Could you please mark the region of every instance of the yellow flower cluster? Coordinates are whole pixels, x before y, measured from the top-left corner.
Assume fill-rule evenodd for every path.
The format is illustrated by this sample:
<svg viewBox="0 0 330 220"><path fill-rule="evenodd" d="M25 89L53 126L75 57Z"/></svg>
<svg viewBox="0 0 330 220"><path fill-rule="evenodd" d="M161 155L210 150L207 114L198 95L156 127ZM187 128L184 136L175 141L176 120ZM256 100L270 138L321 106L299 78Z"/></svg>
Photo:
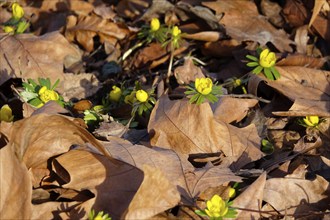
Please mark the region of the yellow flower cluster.
<svg viewBox="0 0 330 220"><path fill-rule="evenodd" d="M210 217L216 217L214 218L222 217L226 215L228 211L228 206L227 206L225 201L218 195L214 195L211 199L212 200L207 201L206 205L207 207L207 209L205 209L206 214Z"/></svg>
<svg viewBox="0 0 330 220"><path fill-rule="evenodd" d="M149 97L148 93L146 91L142 90L138 90L136 93L136 98L139 102L143 102L142 103L147 101Z"/></svg>
<svg viewBox="0 0 330 220"><path fill-rule="evenodd" d="M47 103L47 102L52 100L55 101L59 100L59 96L57 92L52 90L47 89L46 85L45 87L44 85L39 91L38 93L39 95L40 100L43 102L40 106L37 107L39 107L43 106L43 104Z"/></svg>
<svg viewBox="0 0 330 220"><path fill-rule="evenodd" d="M212 91L213 83L211 79L209 78L196 78L195 83L195 87L198 92L204 95L208 95Z"/></svg>
<svg viewBox="0 0 330 220"><path fill-rule="evenodd" d="M261 52L259 60L260 67L261 66L265 68L269 68L275 65L276 61L276 56L274 52L270 52L269 49L265 49Z"/></svg>
<svg viewBox="0 0 330 220"><path fill-rule="evenodd" d="M319 123L319 117L317 116L306 116L303 120L305 124L309 127L314 127L318 125Z"/></svg>

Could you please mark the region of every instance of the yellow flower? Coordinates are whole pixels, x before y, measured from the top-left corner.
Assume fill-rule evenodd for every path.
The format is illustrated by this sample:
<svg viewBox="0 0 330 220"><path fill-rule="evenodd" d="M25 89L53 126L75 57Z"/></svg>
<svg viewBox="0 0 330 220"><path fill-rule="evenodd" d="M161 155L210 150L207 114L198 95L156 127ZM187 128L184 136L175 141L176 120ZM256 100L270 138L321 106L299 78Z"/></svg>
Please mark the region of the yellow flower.
<svg viewBox="0 0 330 220"><path fill-rule="evenodd" d="M0 110L0 121L11 122L13 121L14 116L12 114L12 110L9 106L8 104L4 105L3 105Z"/></svg>
<svg viewBox="0 0 330 220"><path fill-rule="evenodd" d="M234 197L236 193L235 189L230 187L229 192L229 198L230 198Z"/></svg>
<svg viewBox="0 0 330 220"><path fill-rule="evenodd" d="M120 88L116 86L114 86L113 85L112 90L109 95L109 98L111 101L118 102L122 94L122 92Z"/></svg>
<svg viewBox="0 0 330 220"><path fill-rule="evenodd" d="M12 8L12 14L13 18L17 20L21 19L24 15L24 11L22 7L17 3L13 3Z"/></svg>
<svg viewBox="0 0 330 220"><path fill-rule="evenodd" d="M149 97L147 92L143 90L138 90L136 93L136 99L141 102L145 102L148 100L148 96Z"/></svg>
<svg viewBox="0 0 330 220"><path fill-rule="evenodd" d="M181 32L181 30L176 26L174 26L172 30L172 35L173 37L177 37Z"/></svg>
<svg viewBox="0 0 330 220"><path fill-rule="evenodd" d="M276 61L276 56L274 52L270 52L269 49L265 49L261 52L259 60L260 67L261 66L265 68L269 68L275 65Z"/></svg>
<svg viewBox="0 0 330 220"><path fill-rule="evenodd" d="M128 104L132 105L134 102L135 96L135 92L131 92L129 95L125 96L124 102L127 104Z"/></svg>
<svg viewBox="0 0 330 220"><path fill-rule="evenodd" d="M319 123L319 117L317 116L306 116L303 120L307 126L312 127L314 127L318 125Z"/></svg>
<svg viewBox="0 0 330 220"><path fill-rule="evenodd" d="M51 100L54 100L55 101L59 99L59 97L58 93L52 90L47 89L47 88L48 87L44 86L39 90L38 94L39 93L40 100L44 103L46 103Z"/></svg>
<svg viewBox="0 0 330 220"><path fill-rule="evenodd" d="M225 201L218 195L214 195L211 199L212 200L207 201L206 206L207 204L207 209L205 209L205 213L210 217L222 217L226 215L228 211L228 206L227 206Z"/></svg>
<svg viewBox="0 0 330 220"><path fill-rule="evenodd" d="M203 95L209 95L207 94L211 93L213 85L212 80L209 78L196 78L195 83L195 87L197 91Z"/></svg>
<svg viewBox="0 0 330 220"><path fill-rule="evenodd" d="M160 22L158 18L153 18L150 23L151 30L155 32L156 31L160 28Z"/></svg>
<svg viewBox="0 0 330 220"><path fill-rule="evenodd" d="M11 26L4 26L3 30L4 30L5 33L14 33L15 32L15 28Z"/></svg>

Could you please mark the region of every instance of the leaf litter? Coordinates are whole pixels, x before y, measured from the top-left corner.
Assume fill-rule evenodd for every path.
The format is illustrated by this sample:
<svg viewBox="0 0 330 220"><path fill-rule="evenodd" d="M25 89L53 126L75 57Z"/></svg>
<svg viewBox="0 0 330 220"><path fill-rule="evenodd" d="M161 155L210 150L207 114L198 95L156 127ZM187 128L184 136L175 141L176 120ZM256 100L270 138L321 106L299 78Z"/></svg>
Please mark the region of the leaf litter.
<svg viewBox="0 0 330 220"><path fill-rule="evenodd" d="M132 219L177 218L202 219L195 211L208 208L206 202L216 194L233 202L237 219L288 218L327 219L330 215L330 166L330 72L328 59L329 53L329 1L310 2L289 0L277 2L267 0L257 1L145 1L127 0L114 3L98 0L85 2L69 1L54 1L32 2L24 0L18 1L25 13L23 18L31 24L25 34L5 34L5 23L14 12L10 2L1 3L0 64L0 105L9 104L12 114L0 109L0 170L1 184L0 219L87 219L92 210L107 213L113 219ZM61 81L56 90L68 104L64 108L49 100L40 108L27 103L20 94L27 79L49 78L53 84L57 79ZM222 94L216 103L191 104L184 93L186 85L206 76L222 87ZM246 54L254 55L258 47L267 48L277 53L276 68L281 77L277 80L270 80L261 73L256 75L247 66ZM173 47L173 36L168 42L144 41L139 35L153 18L159 18L161 28L176 26L181 29L179 47ZM136 95L139 90L148 91L147 102L152 94L151 88L155 89L156 103L149 102L150 108L145 107L142 114L131 114L134 108L125 97L133 94L133 102L141 98ZM114 85L118 86L123 93L119 102L112 102L108 96ZM309 121L313 126L306 126L307 116L317 116L317 121ZM14 115L14 122L4 121L5 113ZM228 193L232 187L236 193L232 199Z"/></svg>

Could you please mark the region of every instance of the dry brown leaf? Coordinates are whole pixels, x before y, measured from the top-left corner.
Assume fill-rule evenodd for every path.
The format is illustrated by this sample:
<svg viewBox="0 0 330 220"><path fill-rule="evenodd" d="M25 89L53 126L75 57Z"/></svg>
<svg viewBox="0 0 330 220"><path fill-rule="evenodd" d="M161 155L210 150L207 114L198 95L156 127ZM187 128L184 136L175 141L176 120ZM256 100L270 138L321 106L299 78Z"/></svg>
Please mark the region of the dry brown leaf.
<svg viewBox="0 0 330 220"><path fill-rule="evenodd" d="M325 18L323 17L325 16L317 15L314 21L312 26L320 36L328 42L330 41L330 34L329 23L330 22L329 19Z"/></svg>
<svg viewBox="0 0 330 220"><path fill-rule="evenodd" d="M0 179L1 183L0 192L0 219L31 219L32 209L31 196L32 198L32 186L30 176L26 167L24 163L18 158L12 145L6 145L0 149ZM2 125L1 130L2 132Z"/></svg>
<svg viewBox="0 0 330 220"><path fill-rule="evenodd" d="M238 213L237 216L238 219L259 219L260 215L257 211L261 209L263 197L264 195L264 189L267 175L265 171L264 173L259 176L257 180L256 180L236 198L233 201L233 207L237 207L245 209L255 210L256 212L244 210L237 210Z"/></svg>
<svg viewBox="0 0 330 220"><path fill-rule="evenodd" d="M0 85L10 78L29 78L36 79L39 77L45 78L49 77L53 83L58 79L63 80L63 65L64 59L70 57L76 60L80 60L81 56L80 51L69 43L59 32L53 32L38 37L31 34L23 34L12 36L8 36L0 42L0 64L1 62L0 70L1 76L0 81Z"/></svg>
<svg viewBox="0 0 330 220"><path fill-rule="evenodd" d="M309 39L308 32L308 27L309 26L305 25L298 28L297 28L294 41L295 41L297 49L297 53L306 54L307 52L307 44Z"/></svg>
<svg viewBox="0 0 330 220"><path fill-rule="evenodd" d="M49 174L47 167L47 160L52 157L68 151L72 145L86 146L86 143L90 143L105 155L110 155L98 141L86 130L63 116L57 115L52 115L40 114L15 122L12 127L10 133L9 145L14 148L16 153L20 160L22 160L30 171L34 176L34 181L33 185L39 185L40 180L45 176Z"/></svg>
<svg viewBox="0 0 330 220"><path fill-rule="evenodd" d="M212 104L212 108L214 113L214 118L220 121L222 121L226 123L230 123L235 121L238 122L242 120L247 114L250 108L254 107L258 102L258 100L254 99L241 99L229 97L221 97L218 102L213 105Z"/></svg>
<svg viewBox="0 0 330 220"><path fill-rule="evenodd" d="M107 20L94 15L95 16L78 16L78 18L74 16L69 16L65 34L66 38L71 42L76 41L80 44L89 52L94 51L94 41L92 37L99 36L102 44L106 41L114 45L116 44L117 40L123 39L127 36L129 32L126 28L122 27L115 23L111 22Z"/></svg>
<svg viewBox="0 0 330 220"><path fill-rule="evenodd" d="M267 180L266 184L264 189L263 200L267 202L279 212L284 215L289 214L294 214L298 216L300 214L306 214L310 211L325 211L329 203L325 201L328 197L329 193L329 182L320 176L317 175L314 180L308 180L296 178L274 178Z"/></svg>
<svg viewBox="0 0 330 220"><path fill-rule="evenodd" d="M283 9L283 13L287 21L291 26L295 27L299 27L305 24L307 24L307 19L310 15L303 3L302 1L291 0L287 0Z"/></svg>
<svg viewBox="0 0 330 220"><path fill-rule="evenodd" d="M101 142L113 155L116 158L131 164L143 170L143 165L147 164L148 165L156 168L162 171L168 180L177 187L182 197L182 202L186 204L193 204L194 200L198 197L200 193L211 187L215 187L232 181L237 182L241 181L240 177L234 175L228 168L224 168L217 166L208 166L198 169L194 168L188 161L188 157L175 153L174 151L155 147L151 149L141 145L133 145L129 142L119 138L114 137L110 137L108 142Z"/></svg>
<svg viewBox="0 0 330 220"><path fill-rule="evenodd" d="M268 80L261 74L257 75L253 75L249 83L249 91L255 91L260 81L266 81L267 85L268 85L284 95L294 102L294 104L289 111L273 112L273 114L284 116L301 116L312 115L314 114L320 116L329 117L330 115L329 111L330 107L330 88L329 84L330 75L330 71L319 70L296 66L282 66L284 67L276 66L277 69L281 75L281 78L275 81Z"/></svg>
<svg viewBox="0 0 330 220"><path fill-rule="evenodd" d="M279 2L275 2L268 0L262 0L260 4L260 7L263 14L268 18L271 23L277 27L282 27L284 23L284 20L282 16L281 15L282 8L281 7L278 3Z"/></svg>
<svg viewBox="0 0 330 220"><path fill-rule="evenodd" d="M207 102L200 105L189 104L188 100L182 100L170 101L167 97L163 96L159 100L156 105L151 114L148 126L148 130L151 135L151 145L174 150L179 153L187 154L196 153L207 153L224 152L226 163L228 165L232 164L233 169L237 169L247 163L260 158L262 154L259 149L260 145L260 139L257 134L255 126L251 125L244 128L238 128L221 121L215 120L211 107Z"/></svg>
<svg viewBox="0 0 330 220"><path fill-rule="evenodd" d="M100 211L102 210L110 214L110 216L117 220L126 210L136 192L140 186L144 176L142 171L126 163L119 161L115 163L104 156L81 150L72 150L56 158L52 164L54 171L62 181L61 187L69 189L74 189L79 191L84 190L89 190L96 195L95 201L90 208ZM90 209L85 210L88 215Z"/></svg>
<svg viewBox="0 0 330 220"><path fill-rule="evenodd" d="M196 78L203 78L204 76L203 72L202 72L201 68L198 67L194 65L193 60L192 58L186 58L184 64L185 65L177 67L174 71L174 75L176 78L178 83L181 84L188 84L195 81Z"/></svg>
<svg viewBox="0 0 330 220"><path fill-rule="evenodd" d="M224 16L220 21L220 23L225 25L227 34L233 38L238 41L258 41L261 45L265 45L270 41L279 51L292 51L290 44L295 43L290 40L288 35L282 30L279 30L275 28L268 22L264 16L259 15L256 5L253 1L226 1L216 0L218 1L206 2L201 3L215 11L218 14L224 13ZM242 13L242 9L244 9L244 13Z"/></svg>
<svg viewBox="0 0 330 220"><path fill-rule="evenodd" d="M64 75L64 79L62 83L63 92L61 93L63 97L66 101L68 101L73 98L80 99L84 99L93 95L98 91L101 87L99 80L96 78L94 74L90 73L82 73L77 75L75 74L66 74Z"/></svg>
<svg viewBox="0 0 330 220"><path fill-rule="evenodd" d="M310 28L313 24L315 20L322 8L324 4L328 4L327 1L328 0L319 0L314 2L314 6L312 16L309 22L308 27Z"/></svg>
<svg viewBox="0 0 330 220"><path fill-rule="evenodd" d="M145 219L150 218L177 205L180 200L180 195L175 185L174 185L168 180L163 172L159 169L148 165L143 166L144 177L143 181L140 187L134 196L124 216L125 219Z"/></svg>
<svg viewBox="0 0 330 220"><path fill-rule="evenodd" d="M288 56L282 59L278 62L275 64L278 66L300 66L308 68L322 68L327 60L327 58L323 57L320 58L309 56L302 54L291 54L293 55L288 55Z"/></svg>

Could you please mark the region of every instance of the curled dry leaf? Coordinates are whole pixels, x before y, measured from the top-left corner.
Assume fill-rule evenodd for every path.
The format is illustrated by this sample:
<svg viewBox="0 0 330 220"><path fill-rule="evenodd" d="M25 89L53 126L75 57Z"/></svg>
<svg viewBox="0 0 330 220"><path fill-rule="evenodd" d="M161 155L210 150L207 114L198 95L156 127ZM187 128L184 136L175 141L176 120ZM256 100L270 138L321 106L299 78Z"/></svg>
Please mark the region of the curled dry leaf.
<svg viewBox="0 0 330 220"><path fill-rule="evenodd" d="M200 105L191 104L186 100L182 100L170 101L167 97L163 96L159 100L156 105L151 114L148 126L148 132L152 135L151 140L151 145L174 150L178 153L188 154L197 153L208 153L223 152L226 158L222 163L232 164L232 168L238 169L247 163L258 159L264 154L259 150L260 144L260 140L254 125L250 125L244 128L238 128L221 121L215 120L211 107L207 102Z"/></svg>
<svg viewBox="0 0 330 220"><path fill-rule="evenodd" d="M34 185L39 185L40 180L45 176L49 174L47 167L47 160L52 157L68 151L72 145L86 146L86 143L89 143L96 147L99 151L106 155L111 156L104 148L89 132L63 116L57 115L38 114L16 122L12 126L9 137L9 146L15 149L15 151L18 157L34 175Z"/></svg>
<svg viewBox="0 0 330 220"><path fill-rule="evenodd" d="M259 15L257 7L253 1L224 1L219 0L215 1L203 2L202 4L216 11L217 15L224 13L224 17L220 21L226 28L226 33L238 41L254 41L258 42L262 45L266 45L268 42L272 42L278 50L283 51L292 51L290 44L293 44L294 42L290 40L288 35L283 30L279 30L275 28L268 22L264 16ZM244 13L241 12L244 8Z"/></svg>
<svg viewBox="0 0 330 220"><path fill-rule="evenodd" d="M324 65L328 58L324 57L319 58L315 57L309 56L302 54L292 54L294 55L289 55L286 57L280 60L276 65L279 66L299 66L309 68L315 68L319 69L320 68Z"/></svg>
<svg viewBox="0 0 330 220"><path fill-rule="evenodd" d="M114 45L116 44L117 40L123 39L127 36L128 32L127 28L122 27L117 24L101 18L97 16L78 16L78 18L74 16L69 16L65 34L66 38L71 42L76 41L80 44L89 52L94 51L94 42L93 38L98 35L102 44L106 41Z"/></svg>
<svg viewBox="0 0 330 220"><path fill-rule="evenodd" d="M128 207L135 194L138 190L144 177L144 175L142 171L131 165L120 161L113 162L106 157L101 155L82 150L72 150L58 157L53 161L52 166L55 173L61 180L61 186L65 189L73 189L77 191L90 190L95 196L95 201L88 207L84 206L87 215L91 208L109 213L112 218L119 219Z"/></svg>
<svg viewBox="0 0 330 220"><path fill-rule="evenodd" d="M298 216L301 214L307 214L311 211L324 211L328 208L329 200L327 203L329 192L329 182L320 176L317 175L314 180L308 180L296 178L274 178L267 180L264 190L263 199L265 201L275 208L276 211L284 215L289 214L293 214Z"/></svg>
<svg viewBox="0 0 330 220"><path fill-rule="evenodd" d="M15 77L36 79L39 77L45 78L49 77L53 83L58 79L63 80L63 65L64 59L70 57L76 60L80 60L81 56L80 51L69 43L64 36L57 32L52 32L41 36L36 36L29 34L23 34L12 36L8 36L0 41L0 70L1 74L0 81L0 85L10 78L17 78Z"/></svg>
<svg viewBox="0 0 330 220"><path fill-rule="evenodd" d="M210 187L215 187L230 182L230 181L237 182L241 181L240 177L234 175L230 170L230 169L217 166L207 166L198 169L194 168L190 162L188 162L188 156L184 156L173 151L155 147L151 149L141 145L133 145L129 142L119 138L114 137L110 137L108 142L101 142L113 155L116 158L131 164L141 169L146 164L162 171L166 177L177 189L180 193L184 204L193 204L194 200L205 190Z"/></svg>
<svg viewBox="0 0 330 220"><path fill-rule="evenodd" d="M296 66L284 66L282 67L278 66L276 67L282 77L275 81L268 80L261 74L252 76L249 82L249 91L255 91L261 81L265 81L270 86L295 103L293 105L288 111L274 112L272 113L279 116L298 116L315 115L329 117L330 115L329 111L330 107L330 71L319 70Z"/></svg>
<svg viewBox="0 0 330 220"><path fill-rule="evenodd" d="M212 108L214 113L214 118L220 121L222 121L226 123L230 123L235 121L238 122L242 120L247 114L250 108L254 107L258 102L258 100L254 99L241 99L229 97L221 97L218 102L213 105L212 104Z"/></svg>

